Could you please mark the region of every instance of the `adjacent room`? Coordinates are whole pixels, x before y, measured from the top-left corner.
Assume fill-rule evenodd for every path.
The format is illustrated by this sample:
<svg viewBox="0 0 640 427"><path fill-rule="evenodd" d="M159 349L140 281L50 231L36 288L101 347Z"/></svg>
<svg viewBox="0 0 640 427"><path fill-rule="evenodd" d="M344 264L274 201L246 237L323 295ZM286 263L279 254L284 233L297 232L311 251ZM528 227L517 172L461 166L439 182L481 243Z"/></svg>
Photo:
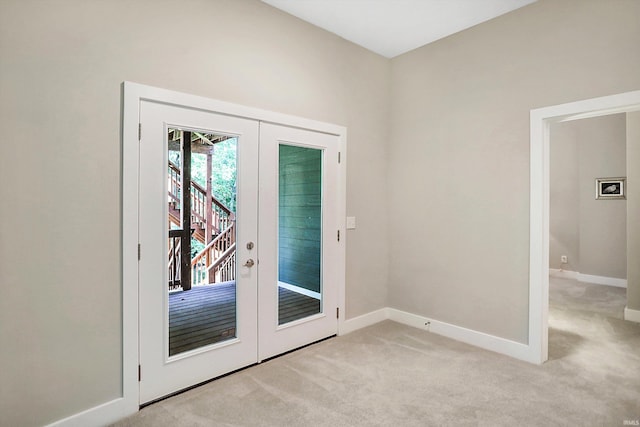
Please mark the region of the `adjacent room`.
<svg viewBox="0 0 640 427"><path fill-rule="evenodd" d="M0 426L190 425L638 425L640 418L640 197L640 0L352 0L160 0L5 0L0 2L0 107L5 155L0 158L1 197L6 205L0 223ZM258 354L260 347L276 341L264 338L248 342L246 369L229 375L223 369L207 376L220 378L140 409L140 405L193 386L195 382L142 399L139 385L150 378L146 360L168 367L212 349L231 349L247 330L261 325L266 306L273 329L294 336L298 351ZM533 122L531 112L604 99L617 100L607 111L586 110L586 116ZM184 98L198 105L222 106L220 111L193 108L213 125L190 124L152 114L180 109ZM146 321L151 306L141 285L152 252L161 254L151 290L165 306ZM331 331L309 340L295 329L309 320L330 322ZM536 233L547 204L534 189L549 176L549 233ZM158 322L157 336L175 345L150 354L140 342ZM146 119L128 110L132 86L139 92L135 107L155 121L154 130L142 126ZM213 306L218 324L202 327L196 307ZM534 258L541 254L550 284L534 276ZM146 230L158 226L157 244L138 246ZM272 265L268 289L254 276ZM252 317L236 302L253 298ZM148 109L151 90L166 97ZM549 130L549 153L539 143ZM163 150L148 148L153 134ZM542 300L549 303L548 328ZM239 117L241 108L257 117ZM548 361L544 338L548 330Z"/></svg>
<svg viewBox="0 0 640 427"><path fill-rule="evenodd" d="M627 114L619 113L592 118L556 123L551 126L550 141L551 152L550 191L550 288L549 359L564 358L584 347L601 348L625 344L630 324L624 321L624 310L627 305L627 224L637 220L636 212L627 210L626 178L628 169L635 174L633 147L636 142L632 139L627 147ZM625 366L632 362L620 361L611 365ZM635 116L629 113L630 121ZM601 355L603 359L612 358Z"/></svg>

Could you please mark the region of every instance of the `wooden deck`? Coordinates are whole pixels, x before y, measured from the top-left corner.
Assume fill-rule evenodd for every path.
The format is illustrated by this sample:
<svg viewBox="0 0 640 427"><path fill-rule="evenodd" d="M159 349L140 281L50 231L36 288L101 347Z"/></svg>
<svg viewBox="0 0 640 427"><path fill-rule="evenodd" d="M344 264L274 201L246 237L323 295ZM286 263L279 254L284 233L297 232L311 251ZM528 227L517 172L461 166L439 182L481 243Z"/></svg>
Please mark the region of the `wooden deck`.
<svg viewBox="0 0 640 427"><path fill-rule="evenodd" d="M191 290L174 292L169 295L169 352L170 356L229 339L234 338L236 329L236 302L235 281L217 284L193 287ZM320 311L320 300L291 291L287 289L279 288L279 324L283 324L315 314Z"/></svg>
<svg viewBox="0 0 640 427"><path fill-rule="evenodd" d="M279 288L279 311L278 324L281 325L306 317L316 314L320 312L320 300L280 287Z"/></svg>

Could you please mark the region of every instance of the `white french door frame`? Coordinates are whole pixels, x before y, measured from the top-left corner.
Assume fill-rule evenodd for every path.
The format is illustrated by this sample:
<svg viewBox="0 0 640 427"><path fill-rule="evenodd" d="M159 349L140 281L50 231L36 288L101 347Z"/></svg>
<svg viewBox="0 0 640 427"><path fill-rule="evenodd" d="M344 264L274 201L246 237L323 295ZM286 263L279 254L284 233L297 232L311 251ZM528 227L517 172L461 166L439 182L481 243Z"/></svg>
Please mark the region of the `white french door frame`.
<svg viewBox="0 0 640 427"><path fill-rule="evenodd" d="M140 107L142 100L201 110L209 112L270 123L338 136L341 161L338 169L337 200L337 224L341 236L345 236L346 202L346 140L347 132L345 127L269 111L244 106L131 82L123 82L122 160L122 314L123 318L122 331L122 396L106 404L105 408L112 416L123 417L136 412L139 407L139 311L138 282L139 272L138 261L139 227L138 223L140 158L139 153L139 139ZM338 333L344 329L345 314L345 270L346 238L342 238L339 247L337 282L339 315L338 322Z"/></svg>
<svg viewBox="0 0 640 427"><path fill-rule="evenodd" d="M267 167L261 167L259 172L260 192L259 200L260 212L260 220L267 224L277 224L276 227L259 227L258 247L260 285L258 291L258 299L262 304L271 300L272 304L260 305L258 311L258 360L261 361L324 338L333 334L336 324L335 310L338 305L337 289L329 284L339 281L332 266L338 264L340 240L336 234L339 227L335 222L336 214L335 198L330 195L336 194L338 159L337 138L331 135L292 128L263 122L260 127L260 163ZM279 203L281 194L279 188L280 179L279 174L280 157L279 150L283 146L311 149L320 153L321 182L320 199L321 222L320 233L319 286L320 312L283 324L279 324L279 314L280 300L278 296L280 269L279 254L280 234ZM276 188L276 194L271 194L268 188Z"/></svg>
<svg viewBox="0 0 640 427"><path fill-rule="evenodd" d="M550 127L552 123L583 119L640 110L640 90L530 110L530 257L529 280L529 326L528 355L527 360L533 363L542 364L548 359L548 323L549 301L549 232L550 198Z"/></svg>

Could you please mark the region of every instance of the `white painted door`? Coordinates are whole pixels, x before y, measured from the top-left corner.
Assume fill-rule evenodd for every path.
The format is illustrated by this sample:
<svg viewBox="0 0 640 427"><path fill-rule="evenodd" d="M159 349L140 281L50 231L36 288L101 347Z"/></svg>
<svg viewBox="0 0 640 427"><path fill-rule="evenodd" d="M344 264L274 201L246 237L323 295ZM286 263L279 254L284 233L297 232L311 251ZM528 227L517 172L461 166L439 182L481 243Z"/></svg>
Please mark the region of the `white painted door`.
<svg viewBox="0 0 640 427"><path fill-rule="evenodd" d="M339 240L338 137L331 135L150 101L142 101L140 108L141 130L139 180L139 317L140 403L144 404L248 365L336 334L342 251ZM206 261L190 260L193 285L190 290L170 290L177 280L175 242L171 235L184 233L184 226L176 223L175 217L184 213L185 202L193 203L189 228L198 234L197 202L191 202L191 193L197 193L195 183L188 192L175 171L186 167L184 145L190 143L190 152L207 151L208 140L215 149L227 143L234 145L237 154L235 204L230 222L235 228L234 246L224 247L217 255L235 253L234 276L210 272L207 277ZM220 226L216 239L225 236ZM205 283L195 283L204 275ZM210 277L217 283L209 285Z"/></svg>
<svg viewBox="0 0 640 427"><path fill-rule="evenodd" d="M140 246L139 277L140 403L144 404L172 393L256 362L257 356L257 268L242 265L249 259L256 259L257 222L258 121L249 120L142 100L140 110L141 136L140 146L139 209L139 238ZM230 224L235 225L235 234L217 256L232 246L227 245L235 239L235 282L227 280L229 276L218 274L218 284L194 286L188 291L169 291L169 282L177 277L171 267L173 242L168 237L168 227L180 230L180 225L172 224L170 215L181 216L188 198L181 195L189 193L176 174L171 175L172 167L168 162L179 163L172 168L179 170L184 161L176 151L176 136L185 137L188 131L197 141L192 147L205 151L209 143L220 137L235 145L237 163L236 174L237 183L235 215L228 216L217 232L219 237ZM196 234L197 218L194 210L192 228ZM193 276L203 274L193 266Z"/></svg>
<svg viewBox="0 0 640 427"><path fill-rule="evenodd" d="M337 318L340 260L338 197L338 136L272 124L262 123L260 129L260 175L259 278L259 359L262 360L336 334L338 322Z"/></svg>

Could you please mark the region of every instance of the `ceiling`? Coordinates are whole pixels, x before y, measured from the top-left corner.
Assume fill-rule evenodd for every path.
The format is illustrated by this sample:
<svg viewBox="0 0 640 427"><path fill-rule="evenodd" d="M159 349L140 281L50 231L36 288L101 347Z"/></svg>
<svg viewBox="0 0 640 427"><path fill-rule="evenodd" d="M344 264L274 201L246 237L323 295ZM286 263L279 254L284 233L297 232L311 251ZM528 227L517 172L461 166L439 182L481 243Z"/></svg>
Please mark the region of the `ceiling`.
<svg viewBox="0 0 640 427"><path fill-rule="evenodd" d="M391 58L460 31L532 3L538 0L262 0L262 1L385 57Z"/></svg>

